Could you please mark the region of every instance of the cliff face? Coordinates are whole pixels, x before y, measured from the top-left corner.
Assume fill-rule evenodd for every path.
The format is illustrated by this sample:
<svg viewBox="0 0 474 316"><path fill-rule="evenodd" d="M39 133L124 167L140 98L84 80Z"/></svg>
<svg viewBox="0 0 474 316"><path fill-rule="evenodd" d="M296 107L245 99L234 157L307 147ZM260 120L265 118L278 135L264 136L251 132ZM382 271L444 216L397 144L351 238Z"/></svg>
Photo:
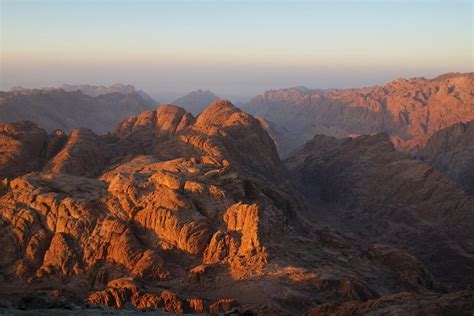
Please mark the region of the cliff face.
<svg viewBox="0 0 474 316"><path fill-rule="evenodd" d="M457 286L473 282L473 260L470 255L474 250L474 243L472 238L474 218L474 199L464 194L463 190L442 174L423 162L415 160L403 153L397 152L387 136L383 134L368 136L361 136L356 138L338 139L322 135L318 135L294 152L285 162L301 189L311 202L310 211L315 218L330 223L343 231L354 235L355 239L368 243L381 242L403 249L420 259L437 278L449 286ZM453 262L457 262L457 270L449 269Z"/></svg>
<svg viewBox="0 0 474 316"><path fill-rule="evenodd" d="M413 151L424 145L434 132L459 122L465 122L474 119L474 107L472 92L474 84L474 73L467 74L447 74L430 80L421 78L395 80L383 86L379 86L357 89L314 90L295 88L268 91L252 100L246 109L250 113L263 117L290 132L278 141L282 146L281 153L284 157L293 149L309 140L316 134L322 134L339 138L343 137L386 132L399 150Z"/></svg>
<svg viewBox="0 0 474 316"><path fill-rule="evenodd" d="M434 133L427 143L425 147L418 152L418 156L430 164L436 169L446 174L451 179L463 187L468 194L474 195L474 120L467 123L459 123Z"/></svg>
<svg viewBox="0 0 474 316"><path fill-rule="evenodd" d="M155 102L144 96L137 91L133 90L129 92L115 92L93 96L88 95L80 91L79 87L71 92L60 89L30 90L23 90L0 93L0 123L13 121L28 120L33 122L50 132L60 129L68 133L75 128L88 128L99 134L104 134L113 129L117 122L129 116L134 115L156 106Z"/></svg>
<svg viewBox="0 0 474 316"><path fill-rule="evenodd" d="M302 314L310 310L317 313L348 309L345 304L352 301L362 312L385 302L396 307L401 299L405 307L418 302L427 308L442 302L463 311L472 307L468 292L442 295L440 284L449 285L459 280L457 272L472 275L465 253L472 252L472 216L460 205L442 206L441 201L447 196L469 207L471 200L423 163L400 157L386 139L372 138L359 151L382 152L382 160L369 169L368 185L351 186L365 174L359 167L348 170L348 179L337 173L344 165L324 166L314 175L312 160L303 152L288 164L292 170L306 170L308 185L300 192L307 193L319 186L328 190L323 203L315 208L305 209L315 200L300 193L279 158L274 144L258 120L224 100L214 102L197 117L176 106L166 105L123 120L111 134L100 136L85 128L74 129L68 137L59 130L49 136L31 122L1 124L2 145L0 164L3 179L0 185L0 242L4 255L0 259L0 298L18 308L82 308L104 306L166 311L173 313L198 312L220 313L234 309L269 314ZM378 216L368 238L354 239L354 232L344 235L307 215L313 212L323 212L336 195L349 205L375 206L376 214L354 210L366 218ZM386 185L395 190L386 209L376 175L397 181ZM336 155L344 146L328 138L322 154ZM404 172L390 169L385 173L380 171L383 164L403 165L409 168ZM415 203L418 198L422 201L419 207L407 212L406 205ZM411 292L403 298L394 299L393 295L404 291ZM370 164L367 159L353 161L355 166ZM435 265L425 260L429 256L436 257ZM452 265L443 273L439 272L449 261ZM386 234L376 235L375 230L387 230ZM406 178L410 186L403 188ZM407 227L407 235L400 233Z"/></svg>

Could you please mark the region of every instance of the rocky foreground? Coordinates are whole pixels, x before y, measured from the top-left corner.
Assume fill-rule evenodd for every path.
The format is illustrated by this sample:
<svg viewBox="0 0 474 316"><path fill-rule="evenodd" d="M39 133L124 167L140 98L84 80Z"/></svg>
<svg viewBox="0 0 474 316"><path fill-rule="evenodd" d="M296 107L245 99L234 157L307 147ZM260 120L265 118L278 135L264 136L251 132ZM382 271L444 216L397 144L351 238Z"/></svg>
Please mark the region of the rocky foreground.
<svg viewBox="0 0 474 316"><path fill-rule="evenodd" d="M90 313L106 307L130 312L149 311L176 313L292 314L331 315L402 313L471 315L474 309L474 291L468 287L473 281L473 200L443 175L424 163L395 152L387 138L376 136L340 141L329 138L315 139L282 164L274 144L258 120L223 100L214 102L196 118L178 106L166 105L122 121L113 133L101 137L87 129L75 129L68 135L60 131L49 134L31 122L0 124L0 179L0 242L4 254L0 261L0 312L22 309L31 313L71 310L75 313ZM332 227L332 212L341 218L340 233ZM357 218L353 225L348 217Z"/></svg>

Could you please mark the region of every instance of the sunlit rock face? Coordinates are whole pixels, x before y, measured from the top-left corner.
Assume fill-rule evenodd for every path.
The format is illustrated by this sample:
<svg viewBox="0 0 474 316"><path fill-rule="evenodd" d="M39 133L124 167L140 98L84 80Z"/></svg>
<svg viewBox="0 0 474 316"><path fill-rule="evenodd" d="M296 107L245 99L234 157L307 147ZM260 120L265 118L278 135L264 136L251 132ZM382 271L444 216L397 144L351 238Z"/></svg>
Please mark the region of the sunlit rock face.
<svg viewBox="0 0 474 316"><path fill-rule="evenodd" d="M316 90L297 88L270 90L256 97L247 105L246 110L253 115L260 116L271 123L268 130L275 138L282 156L286 157L292 150L310 140L314 135L319 134L340 138L387 132L397 149L404 151L415 151L424 145L436 131L460 122L466 122L474 119L474 108L472 100L472 92L474 84L474 73L461 74L452 72L432 79L419 78L394 80L383 86L377 86L358 89L342 89Z"/></svg>
<svg viewBox="0 0 474 316"><path fill-rule="evenodd" d="M432 274L429 266L400 241L400 247L384 244L385 240L369 239L363 242L338 232L321 222L314 221L310 213L325 210L309 206L314 202L297 191L298 187L279 158L275 145L258 120L225 100L218 100L209 105L197 118L180 107L168 104L123 120L110 135L99 136L89 129L75 128L68 136L59 130L50 135L30 122L10 123L1 127L2 146L0 201L0 242L4 255L0 259L0 297L17 308L83 308L105 306L121 309L158 310L173 313L220 313L234 310L268 314L298 314L345 309L348 302L355 301L359 310L370 310L366 302L392 302L395 293L408 292L406 305L418 301L428 306L440 301L455 305L455 298L469 300L465 291L449 297L441 295L443 279ZM445 218L471 218L456 208L453 213L446 212ZM296 157L291 172L304 161ZM369 198L361 191L357 200L364 201ZM390 147L383 141L374 151ZM322 175L309 173L317 181ZM434 175L443 183L443 176ZM348 190L344 181L341 190Z"/></svg>

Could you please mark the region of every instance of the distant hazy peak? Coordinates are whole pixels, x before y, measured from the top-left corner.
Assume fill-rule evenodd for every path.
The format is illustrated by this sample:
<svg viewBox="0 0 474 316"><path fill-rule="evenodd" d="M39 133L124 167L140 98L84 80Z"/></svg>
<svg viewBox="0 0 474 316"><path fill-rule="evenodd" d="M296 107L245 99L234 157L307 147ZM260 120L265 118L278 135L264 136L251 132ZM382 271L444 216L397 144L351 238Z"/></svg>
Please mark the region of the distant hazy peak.
<svg viewBox="0 0 474 316"><path fill-rule="evenodd" d="M210 104L214 101L219 99L219 97L209 90L198 89L190 92L182 97L175 99L172 103L176 105L181 106L194 115L198 115L200 113Z"/></svg>
<svg viewBox="0 0 474 316"><path fill-rule="evenodd" d="M205 90L201 89L196 89L198 90L194 90L185 95L186 96L180 97L183 98L192 95L199 95L210 96L218 99L219 97L210 90L208 89ZM180 99L179 97L178 99Z"/></svg>

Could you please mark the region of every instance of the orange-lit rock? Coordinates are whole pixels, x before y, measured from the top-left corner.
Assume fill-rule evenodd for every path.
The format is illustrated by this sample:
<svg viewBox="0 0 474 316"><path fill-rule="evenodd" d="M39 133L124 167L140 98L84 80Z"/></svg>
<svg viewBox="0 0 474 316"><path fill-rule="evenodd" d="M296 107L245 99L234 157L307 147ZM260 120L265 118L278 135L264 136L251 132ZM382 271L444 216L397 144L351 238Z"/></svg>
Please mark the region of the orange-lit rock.
<svg viewBox="0 0 474 316"><path fill-rule="evenodd" d="M0 124L0 179L14 177L30 171L38 169L44 162L48 140L46 132L37 127L34 123L27 121L12 123L4 123Z"/></svg>

